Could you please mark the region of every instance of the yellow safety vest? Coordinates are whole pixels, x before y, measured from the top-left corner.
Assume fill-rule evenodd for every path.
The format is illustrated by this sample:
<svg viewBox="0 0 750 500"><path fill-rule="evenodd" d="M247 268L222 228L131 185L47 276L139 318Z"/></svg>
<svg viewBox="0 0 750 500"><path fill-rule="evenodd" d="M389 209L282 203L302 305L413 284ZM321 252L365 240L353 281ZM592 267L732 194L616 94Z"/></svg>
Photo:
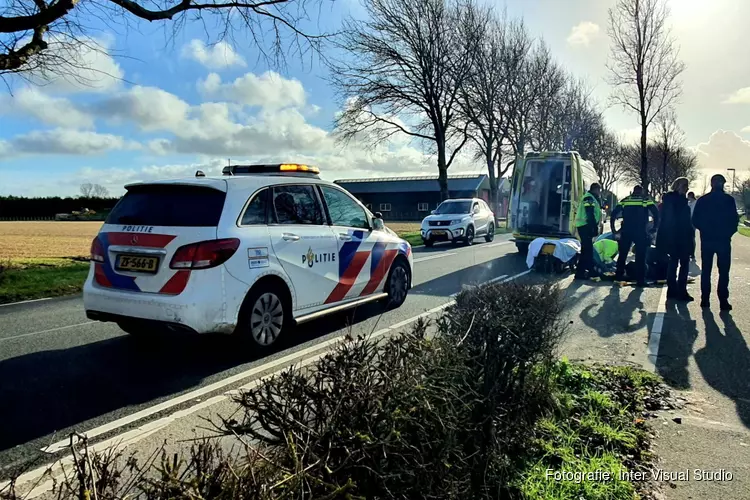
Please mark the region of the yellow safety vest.
<svg viewBox="0 0 750 500"><path fill-rule="evenodd" d="M593 210L596 224L598 225L601 218L601 208L597 198L588 191L583 197L580 202L576 216L576 227L582 227L588 224L586 213L586 207L593 207Z"/></svg>

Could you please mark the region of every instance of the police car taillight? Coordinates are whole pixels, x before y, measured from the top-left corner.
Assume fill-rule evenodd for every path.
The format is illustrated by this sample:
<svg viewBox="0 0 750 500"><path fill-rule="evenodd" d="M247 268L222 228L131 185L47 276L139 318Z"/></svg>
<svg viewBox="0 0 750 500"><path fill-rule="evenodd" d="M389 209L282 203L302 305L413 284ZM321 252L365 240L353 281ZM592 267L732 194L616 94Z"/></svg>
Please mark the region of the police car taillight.
<svg viewBox="0 0 750 500"><path fill-rule="evenodd" d="M90 259L91 261L103 263L105 259L105 255L103 247L97 236L93 240L91 244L90 253Z"/></svg>
<svg viewBox="0 0 750 500"><path fill-rule="evenodd" d="M224 263L235 253L239 246L241 240L234 238L205 241L191 244L183 246L177 249L170 263L170 269L205 269L215 267Z"/></svg>

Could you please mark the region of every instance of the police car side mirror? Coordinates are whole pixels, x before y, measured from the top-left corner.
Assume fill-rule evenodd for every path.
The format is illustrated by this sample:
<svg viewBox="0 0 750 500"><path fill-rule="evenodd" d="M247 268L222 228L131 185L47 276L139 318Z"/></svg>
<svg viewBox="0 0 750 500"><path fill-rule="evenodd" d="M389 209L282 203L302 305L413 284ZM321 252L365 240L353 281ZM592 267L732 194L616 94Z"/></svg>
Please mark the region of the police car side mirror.
<svg viewBox="0 0 750 500"><path fill-rule="evenodd" d="M385 226L383 221L382 218L378 218L377 215L373 220L372 226L373 230L383 230Z"/></svg>

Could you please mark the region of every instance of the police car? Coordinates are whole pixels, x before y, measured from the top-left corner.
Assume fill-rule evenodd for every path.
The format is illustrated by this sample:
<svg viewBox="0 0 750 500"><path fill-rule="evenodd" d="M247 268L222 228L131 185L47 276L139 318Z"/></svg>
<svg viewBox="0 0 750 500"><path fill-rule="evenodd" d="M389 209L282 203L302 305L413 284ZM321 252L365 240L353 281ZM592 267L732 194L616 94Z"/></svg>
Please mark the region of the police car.
<svg viewBox="0 0 750 500"><path fill-rule="evenodd" d="M259 348L267 348L293 325L372 301L383 301L396 308L404 302L413 278L412 247L385 226L379 214L373 215L355 198L335 184L320 179L317 167L293 164L232 166L224 168L223 177L206 177L200 170L194 178L126 185L127 192L111 212L91 246L91 268L84 287L84 305L88 319L115 322L128 334L143 335L159 327L180 331L234 333Z"/></svg>

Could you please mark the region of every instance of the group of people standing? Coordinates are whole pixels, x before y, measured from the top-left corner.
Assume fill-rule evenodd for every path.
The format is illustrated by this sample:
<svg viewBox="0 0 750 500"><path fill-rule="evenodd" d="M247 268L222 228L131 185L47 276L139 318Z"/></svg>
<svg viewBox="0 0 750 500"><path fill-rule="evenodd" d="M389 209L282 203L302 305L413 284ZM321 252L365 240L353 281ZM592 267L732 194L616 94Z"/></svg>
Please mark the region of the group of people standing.
<svg viewBox="0 0 750 500"><path fill-rule="evenodd" d="M618 246L615 281L625 280L627 256L634 245L635 252L634 276L628 276L639 286L646 286L647 258L651 252L655 255L654 263L666 264L667 299L682 301L694 301L687 288L690 262L695 259L696 230L700 231L701 253L701 307L710 307L711 275L715 255L719 274L717 293L721 310L732 310L729 300L729 273L731 262L731 238L737 230L739 219L734 198L723 191L727 180L719 173L711 178L711 192L697 199L689 189L689 180L681 176L672 183L670 191L664 195L659 206L638 186L613 209L610 220L611 229ZM598 236L601 213L600 202L601 186L594 182L583 198L578 210L576 223L581 241L581 253L576 271L576 279L587 279L597 275L594 264L594 239ZM616 231L615 220L622 218L621 228ZM652 250L654 238L656 245Z"/></svg>

